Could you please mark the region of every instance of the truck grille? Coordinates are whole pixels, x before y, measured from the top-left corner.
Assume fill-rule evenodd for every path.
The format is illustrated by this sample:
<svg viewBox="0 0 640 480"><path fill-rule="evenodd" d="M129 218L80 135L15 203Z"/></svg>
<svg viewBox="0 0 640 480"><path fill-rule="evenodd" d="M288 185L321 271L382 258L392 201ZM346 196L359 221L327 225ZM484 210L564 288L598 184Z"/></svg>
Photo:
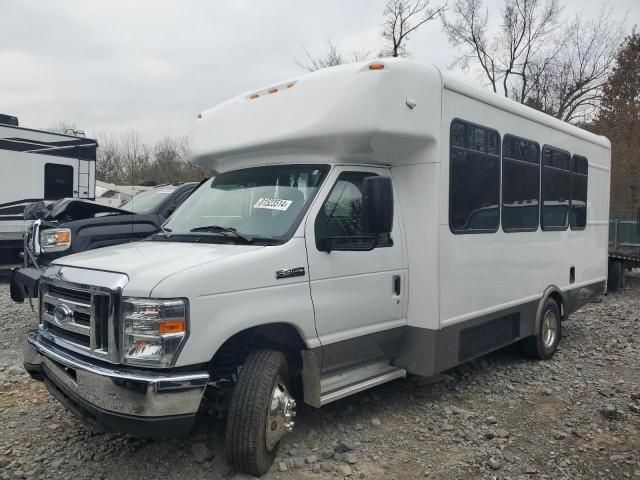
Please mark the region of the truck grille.
<svg viewBox="0 0 640 480"><path fill-rule="evenodd" d="M63 286L47 282L41 282L41 300L40 304L42 333L50 339L61 346L76 352L109 361L118 362L118 347L115 332L115 310L118 297L109 291L71 286L67 284Z"/></svg>

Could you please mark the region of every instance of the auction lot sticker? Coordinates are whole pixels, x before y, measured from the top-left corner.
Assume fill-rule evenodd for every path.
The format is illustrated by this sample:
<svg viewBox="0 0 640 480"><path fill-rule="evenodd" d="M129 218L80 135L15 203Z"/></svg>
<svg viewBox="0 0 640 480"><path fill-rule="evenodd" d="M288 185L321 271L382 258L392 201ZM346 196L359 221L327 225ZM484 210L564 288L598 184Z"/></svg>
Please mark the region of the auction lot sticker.
<svg viewBox="0 0 640 480"><path fill-rule="evenodd" d="M254 208L268 209L285 211L288 209L292 202L291 200L287 200L272 198L261 198L255 203Z"/></svg>

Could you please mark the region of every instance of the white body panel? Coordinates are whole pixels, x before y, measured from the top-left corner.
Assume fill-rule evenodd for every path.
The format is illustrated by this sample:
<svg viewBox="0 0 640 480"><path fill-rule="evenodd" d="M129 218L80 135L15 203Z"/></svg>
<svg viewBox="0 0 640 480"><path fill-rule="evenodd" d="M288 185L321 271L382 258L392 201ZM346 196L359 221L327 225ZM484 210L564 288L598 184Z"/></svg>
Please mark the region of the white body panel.
<svg viewBox="0 0 640 480"><path fill-rule="evenodd" d="M440 204L440 309L441 327L541 298L544 290L552 284L564 291L585 284L606 280L608 239L609 147L596 136L590 141L522 116L506 112L499 107L462 94L445 87L443 94L443 110L440 182L443 187ZM496 233L457 235L451 232L448 219L449 205L449 126L456 117L498 130L502 139L507 133L538 142L541 147L546 144L586 156L589 160L587 228L581 231L543 231L540 227L534 232L504 232L501 227ZM569 268L576 265L576 283L570 284Z"/></svg>

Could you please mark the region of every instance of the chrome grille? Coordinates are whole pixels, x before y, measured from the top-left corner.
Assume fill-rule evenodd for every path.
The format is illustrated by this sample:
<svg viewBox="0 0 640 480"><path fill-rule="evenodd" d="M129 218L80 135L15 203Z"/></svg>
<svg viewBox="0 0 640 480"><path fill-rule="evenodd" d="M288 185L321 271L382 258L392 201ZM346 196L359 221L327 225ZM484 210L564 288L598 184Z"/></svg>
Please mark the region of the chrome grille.
<svg viewBox="0 0 640 480"><path fill-rule="evenodd" d="M119 363L118 318L119 293L125 281L114 282L116 289L108 288L104 285L92 285L73 283L61 278L65 271L75 276L84 274L83 270L67 267L57 267L54 279L44 274L40 287L40 304L41 334L50 341L71 351L114 363ZM96 272L103 276L108 275L107 281L117 274L108 274L108 272Z"/></svg>

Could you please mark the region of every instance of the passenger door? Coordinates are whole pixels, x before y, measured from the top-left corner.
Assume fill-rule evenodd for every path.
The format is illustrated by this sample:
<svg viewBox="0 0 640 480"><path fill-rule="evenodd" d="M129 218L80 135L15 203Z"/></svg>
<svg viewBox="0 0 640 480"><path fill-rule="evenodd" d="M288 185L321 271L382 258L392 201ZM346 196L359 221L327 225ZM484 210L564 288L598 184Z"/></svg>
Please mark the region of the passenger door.
<svg viewBox="0 0 640 480"><path fill-rule="evenodd" d="M317 333L323 346L323 372L330 371L393 357L400 347L406 321L407 275L399 210L396 202L392 233L378 239L377 247L369 251L358 251L358 237L365 235L361 212L363 179L369 176L378 175L389 176L389 170L381 168L350 167L344 166L333 169L308 216L305 229L311 293L314 307ZM346 241L353 238L354 248L348 251L334 250L329 253L322 250L321 237L342 237Z"/></svg>

